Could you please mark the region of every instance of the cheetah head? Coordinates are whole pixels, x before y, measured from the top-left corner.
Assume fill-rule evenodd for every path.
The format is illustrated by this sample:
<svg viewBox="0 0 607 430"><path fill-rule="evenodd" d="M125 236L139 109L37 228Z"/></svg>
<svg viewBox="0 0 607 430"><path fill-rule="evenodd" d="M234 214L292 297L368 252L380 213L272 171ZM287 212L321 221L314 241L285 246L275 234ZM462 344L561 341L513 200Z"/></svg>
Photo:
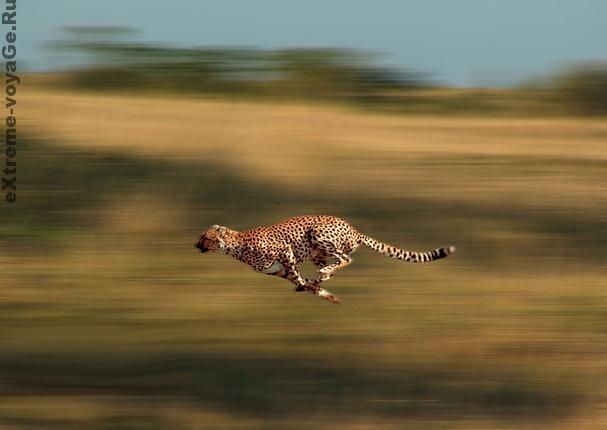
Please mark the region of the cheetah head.
<svg viewBox="0 0 607 430"><path fill-rule="evenodd" d="M199 239L195 245L195 248L199 249L201 253L209 251L221 252L225 251L226 247L226 243L225 236L228 229L227 227L217 225L213 225L207 230L202 233Z"/></svg>

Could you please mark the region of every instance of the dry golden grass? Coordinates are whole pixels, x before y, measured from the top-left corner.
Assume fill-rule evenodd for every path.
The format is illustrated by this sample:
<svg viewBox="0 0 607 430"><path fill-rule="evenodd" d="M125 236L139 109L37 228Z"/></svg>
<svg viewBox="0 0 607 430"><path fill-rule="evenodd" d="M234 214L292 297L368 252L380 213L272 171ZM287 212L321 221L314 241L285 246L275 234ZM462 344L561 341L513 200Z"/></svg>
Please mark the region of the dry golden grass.
<svg viewBox="0 0 607 430"><path fill-rule="evenodd" d="M24 184L21 212L1 220L22 231L15 241L0 241L0 263L10 284L0 287L2 314L0 370L0 426L11 428L163 428L432 428L595 429L605 423L607 295L604 235L606 202L607 122L566 118L542 119L383 115L336 107L288 103L234 102L163 96L71 94L28 88L20 97L20 126L32 136L46 138L19 152ZM196 255L191 246L203 223L224 222L245 228L303 212L327 211L351 218L362 231L405 247L431 247L453 242L460 247L457 255L431 265L405 265L365 251L327 287L345 299L343 307L333 307L310 296L296 294L280 279L262 276L220 255Z"/></svg>
<svg viewBox="0 0 607 430"><path fill-rule="evenodd" d="M66 94L39 90L22 95L22 112L29 122L64 144L117 151L148 156L158 156L171 160L207 160L225 163L243 174L305 189L320 187L334 191L352 183L356 189L381 195L399 196L406 186L408 195L450 199L494 199L496 194L515 203L559 204L560 200L574 195L580 205L592 207L604 194L603 180L595 175L596 163L606 162L607 122L597 119L452 118L425 116L390 116L352 111L346 108L326 107L306 104L211 101L169 97ZM444 174L431 177L421 175L410 167L427 165L431 167L445 165ZM575 163L588 165L589 169L570 168ZM547 175L532 175L536 169ZM423 186L407 186L423 182Z"/></svg>

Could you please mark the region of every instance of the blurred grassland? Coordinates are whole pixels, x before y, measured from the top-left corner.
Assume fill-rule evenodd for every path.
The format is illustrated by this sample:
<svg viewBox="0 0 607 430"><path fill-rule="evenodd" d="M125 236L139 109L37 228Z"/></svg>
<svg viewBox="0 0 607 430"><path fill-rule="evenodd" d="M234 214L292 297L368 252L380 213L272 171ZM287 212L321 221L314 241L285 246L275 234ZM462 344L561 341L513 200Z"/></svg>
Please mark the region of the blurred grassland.
<svg viewBox="0 0 607 430"><path fill-rule="evenodd" d="M319 104L210 100L171 96L64 93L26 87L20 98L19 204L0 210L2 284L0 298L0 427L17 429L304 428L324 429L403 428L601 428L607 421L607 296L606 267L607 123L598 119L455 117L428 115L393 116ZM340 308L308 295L295 293L282 279L256 274L242 264L219 255L199 255L192 247L199 230L217 222L241 230L305 213L326 213L345 217L366 234L408 249L422 250L455 243L460 251L449 259L427 265L409 265L360 249L354 263L326 285L345 301Z"/></svg>

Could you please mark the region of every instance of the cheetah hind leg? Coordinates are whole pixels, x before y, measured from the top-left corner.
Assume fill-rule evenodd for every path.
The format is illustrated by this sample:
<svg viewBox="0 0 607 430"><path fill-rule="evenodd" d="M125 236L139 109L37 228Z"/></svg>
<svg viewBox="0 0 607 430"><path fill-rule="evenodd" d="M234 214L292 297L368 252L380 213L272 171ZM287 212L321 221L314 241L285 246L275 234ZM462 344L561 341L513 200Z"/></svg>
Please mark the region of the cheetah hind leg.
<svg viewBox="0 0 607 430"><path fill-rule="evenodd" d="M307 291L333 303L338 304L342 301L336 296L322 288L316 283L303 278L298 269L292 250L289 248L284 262L283 263L283 269L275 275L277 275L287 279L297 286L296 287L295 291Z"/></svg>
<svg viewBox="0 0 607 430"><path fill-rule="evenodd" d="M318 296L332 303L337 304L341 304L341 299L318 285L318 283L313 283L302 278L296 268L285 270L272 274L287 279L296 285L295 292L301 292L305 291Z"/></svg>
<svg viewBox="0 0 607 430"><path fill-rule="evenodd" d="M305 287L300 287L296 288L296 291L308 291L335 304L340 304L341 300L340 298L321 287L320 288L320 283L324 281L318 278L317 279L308 281ZM311 260L319 270L327 266L327 255L323 253L320 253L312 256Z"/></svg>
<svg viewBox="0 0 607 430"><path fill-rule="evenodd" d="M326 259L317 262L315 259L315 263L319 269L319 275L312 283L318 284L322 282L326 281L332 278L337 271L344 268L353 262L351 257L344 253L339 251L335 251L331 256L337 260L334 264L326 265Z"/></svg>

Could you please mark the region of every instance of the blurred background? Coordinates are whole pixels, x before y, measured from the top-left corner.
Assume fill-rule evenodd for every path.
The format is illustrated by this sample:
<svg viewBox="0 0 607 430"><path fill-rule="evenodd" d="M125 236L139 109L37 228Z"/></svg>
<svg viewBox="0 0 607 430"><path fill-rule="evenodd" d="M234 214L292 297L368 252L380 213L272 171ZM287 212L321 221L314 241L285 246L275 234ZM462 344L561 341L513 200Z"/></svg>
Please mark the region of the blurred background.
<svg viewBox="0 0 607 430"><path fill-rule="evenodd" d="M597 1L354 1L180 2L175 6L157 2L39 1L19 4L17 49L21 80L18 92L18 201L0 208L0 428L5 429L570 429L598 429L607 426L607 44L607 3ZM296 294L285 280L259 274L224 256L197 253L192 247L200 231L217 222L242 231L305 213L343 216L365 234L407 249L424 250L454 243L459 253L428 265L409 265L361 248L354 256L355 262L326 285L344 301L337 307L310 295Z"/></svg>

